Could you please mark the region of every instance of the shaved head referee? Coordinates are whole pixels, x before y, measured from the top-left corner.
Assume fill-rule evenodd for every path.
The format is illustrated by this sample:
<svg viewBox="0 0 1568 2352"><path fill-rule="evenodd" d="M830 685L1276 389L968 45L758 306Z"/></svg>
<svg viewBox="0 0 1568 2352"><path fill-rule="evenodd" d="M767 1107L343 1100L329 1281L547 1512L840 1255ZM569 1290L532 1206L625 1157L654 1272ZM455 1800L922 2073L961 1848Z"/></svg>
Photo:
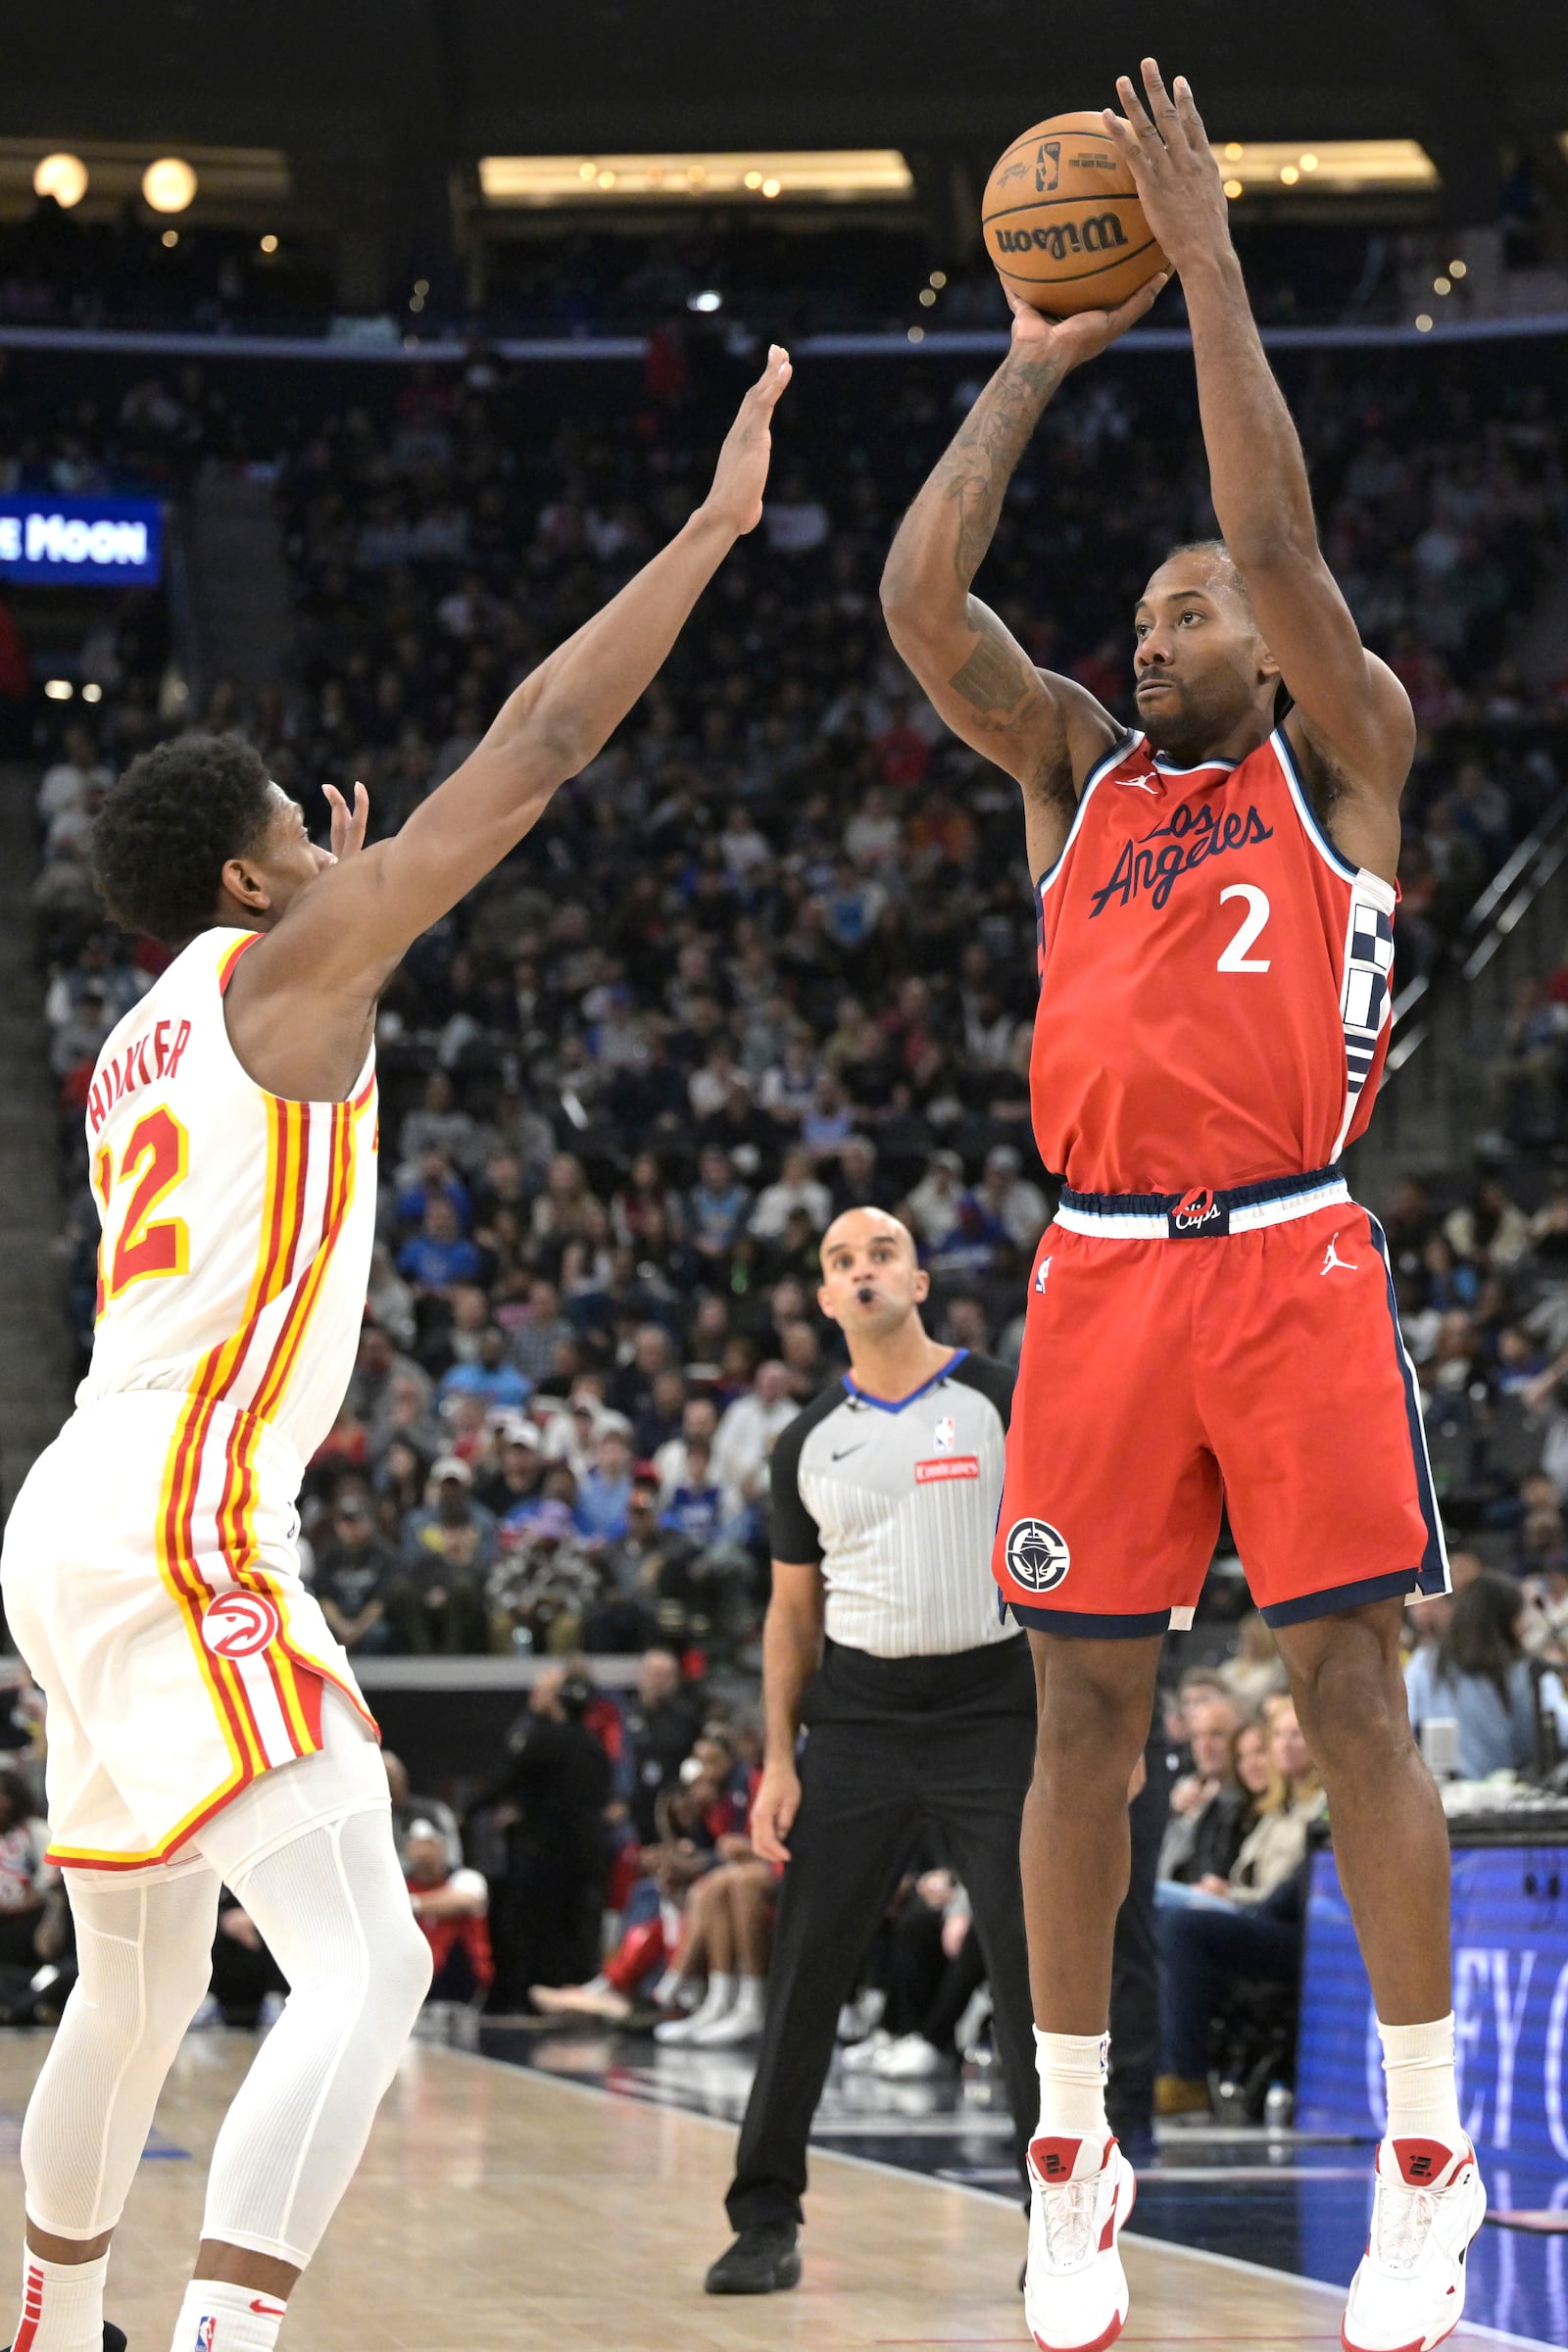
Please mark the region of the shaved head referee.
<svg viewBox="0 0 1568 2352"><path fill-rule="evenodd" d="M1034 1760L1036 1690L1027 1641L1000 1617L990 1565L1013 1376L1001 1362L930 1340L919 1313L930 1287L906 1227L878 1208L851 1208L828 1229L821 1247L820 1307L845 1333L852 1368L782 1432L771 1458L773 1582L763 1640L764 1767L752 1818L752 1841L764 1857L787 1863L774 1943L766 2022L726 2209L737 2238L706 2276L710 2293L762 2293L796 2284L808 2130L832 2058L837 2018L919 1832L934 1829L966 1890L994 1996L997 2037L1021 2162L1038 2104L1018 1857L1019 1821Z"/></svg>

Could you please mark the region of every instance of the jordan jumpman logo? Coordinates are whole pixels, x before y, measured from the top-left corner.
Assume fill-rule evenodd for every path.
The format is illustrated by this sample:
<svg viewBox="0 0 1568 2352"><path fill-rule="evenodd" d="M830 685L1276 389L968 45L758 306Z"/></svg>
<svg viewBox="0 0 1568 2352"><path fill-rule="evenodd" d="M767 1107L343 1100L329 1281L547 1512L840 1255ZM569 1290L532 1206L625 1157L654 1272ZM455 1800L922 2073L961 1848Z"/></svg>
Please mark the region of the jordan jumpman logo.
<svg viewBox="0 0 1568 2352"><path fill-rule="evenodd" d="M1324 1262L1320 1272L1324 1278L1335 1269L1350 1271L1358 1270L1358 1261L1347 1261L1340 1256L1337 1250L1338 1232L1330 1240L1327 1246Z"/></svg>

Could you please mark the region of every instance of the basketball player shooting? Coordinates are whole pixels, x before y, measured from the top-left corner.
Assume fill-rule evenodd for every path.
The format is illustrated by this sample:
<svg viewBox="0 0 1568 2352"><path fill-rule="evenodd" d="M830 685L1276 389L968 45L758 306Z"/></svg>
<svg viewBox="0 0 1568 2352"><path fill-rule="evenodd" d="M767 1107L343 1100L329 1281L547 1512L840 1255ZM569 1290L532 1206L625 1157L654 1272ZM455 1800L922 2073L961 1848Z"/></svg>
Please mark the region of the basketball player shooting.
<svg viewBox="0 0 1568 2352"><path fill-rule="evenodd" d="M1115 311L1055 321L1015 302L1011 349L900 527L882 593L893 639L950 726L1020 782L1042 940L1032 1109L1041 1156L1066 1183L1033 1273L994 1566L1004 1600L1031 1632L1041 1702L1038 1758L1021 1840L1041 2087L1026 2312L1045 2352L1091 2352L1121 2332L1128 2292L1115 2238L1134 2196L1133 2173L1106 2131L1103 2096L1112 1927L1128 1879L1127 1780L1149 1726L1162 1634L1191 1622L1225 1503L1254 1597L1275 1631L1301 1723L1329 1791L1336 1855L1375 1994L1389 2098L1369 2245L1350 2289L1343 2337L1350 2352L1426 2352L1456 2326L1484 2195L1456 2104L1448 1945L1448 1852L1443 1807L1410 1735L1397 1650L1403 1601L1446 1587L1446 1560L1380 1228L1348 1198L1338 1155L1366 1125L1387 1043L1400 801L1415 737L1401 685L1364 646L1318 545L1302 451L1250 316L1220 179L1190 90L1149 62L1105 121L1187 300L1214 508L1224 539L1175 549L1151 576L1132 617L1138 727L1130 734L1074 681L1038 670L970 588L1034 425L1066 377L1144 315L1159 280Z"/></svg>
<svg viewBox="0 0 1568 2352"><path fill-rule="evenodd" d="M80 1971L27 2111L21 2144L27 2216L20 2352L120 2352L125 2338L102 2319L108 2249L178 2043L207 1987L220 1883L239 1895L290 1983L290 1996L224 2120L212 2161L201 2248L172 2337L173 2352L272 2352L290 2292L349 2182L429 1981L429 1948L414 1922L393 1840L385 1776L350 1664L299 1575L294 1505L303 1470L335 1418L359 1343L376 1210L373 1025L379 992L411 944L509 855L642 695L729 547L760 520L774 409L791 369L776 346L724 442L710 494L667 547L515 690L469 760L388 841L363 848L368 807L331 789L333 855L312 847L302 812L238 739L186 736L144 755L111 792L95 830L94 857L106 903L124 927L165 941L174 959L102 1049L87 1104L88 1149L104 1227L95 1348L74 1415L24 1484L5 1535L3 1600L17 1642L48 1698L50 1843L74 1913Z"/></svg>

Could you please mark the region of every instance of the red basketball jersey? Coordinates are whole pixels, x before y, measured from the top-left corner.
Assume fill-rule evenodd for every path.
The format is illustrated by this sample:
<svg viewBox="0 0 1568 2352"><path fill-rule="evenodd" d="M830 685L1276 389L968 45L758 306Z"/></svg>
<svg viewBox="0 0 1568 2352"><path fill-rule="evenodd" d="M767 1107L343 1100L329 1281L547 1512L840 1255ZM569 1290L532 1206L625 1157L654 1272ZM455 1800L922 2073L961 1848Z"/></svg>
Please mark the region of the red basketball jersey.
<svg viewBox="0 0 1568 2352"><path fill-rule="evenodd" d="M1233 1187L1328 1165L1366 1126L1386 1051L1391 1011L1395 887L1342 858L1314 816L1282 730L1242 760L1179 769L1138 735L1099 765L1086 784L1062 856L1038 884L1041 988L1031 1064L1033 1122L1043 1161L1077 1191L1130 1193Z"/></svg>

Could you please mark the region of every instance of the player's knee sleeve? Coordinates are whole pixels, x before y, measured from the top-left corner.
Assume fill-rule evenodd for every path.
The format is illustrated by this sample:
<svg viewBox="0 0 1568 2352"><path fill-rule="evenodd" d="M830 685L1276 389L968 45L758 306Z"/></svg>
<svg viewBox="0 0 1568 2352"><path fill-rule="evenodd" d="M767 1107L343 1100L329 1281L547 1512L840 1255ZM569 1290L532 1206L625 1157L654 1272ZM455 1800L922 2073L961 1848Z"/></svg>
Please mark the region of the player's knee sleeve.
<svg viewBox="0 0 1568 2352"><path fill-rule="evenodd" d="M302 2266L311 2258L359 2162L374 2116L431 1979L430 1949L413 1918L384 1805L311 1829L264 1857L233 1886L292 1987L281 2018L264 2044L222 2126L211 2170L204 2235Z"/></svg>
<svg viewBox="0 0 1568 2352"><path fill-rule="evenodd" d="M173 1877L103 1882L83 1871L67 1874L77 1942L78 1977L28 2107L21 2148L28 2214L41 2229L64 2237L90 2239L117 2223L141 2155L163 2082L187 2026L210 1982L218 1882L199 1869Z"/></svg>

